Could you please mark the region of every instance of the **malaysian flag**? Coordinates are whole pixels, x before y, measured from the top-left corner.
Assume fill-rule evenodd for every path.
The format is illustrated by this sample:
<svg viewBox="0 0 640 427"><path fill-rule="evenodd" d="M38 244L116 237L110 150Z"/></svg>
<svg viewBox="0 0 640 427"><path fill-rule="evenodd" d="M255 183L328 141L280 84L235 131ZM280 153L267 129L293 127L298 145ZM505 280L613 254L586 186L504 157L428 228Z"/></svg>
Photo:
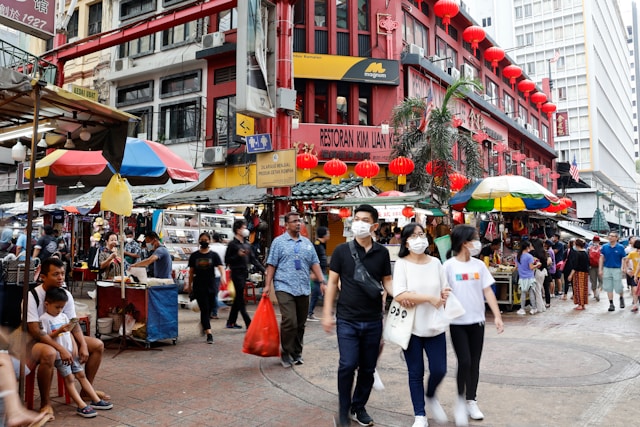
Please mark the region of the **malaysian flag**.
<svg viewBox="0 0 640 427"><path fill-rule="evenodd" d="M570 167L569 172L572 178L577 182L579 182L579 172L578 167L575 156L574 157Z"/></svg>
<svg viewBox="0 0 640 427"><path fill-rule="evenodd" d="M559 51L557 50L556 50L554 55L553 58L549 60L551 62L549 63L554 63L558 61L561 55Z"/></svg>
<svg viewBox="0 0 640 427"><path fill-rule="evenodd" d="M419 125L417 129L422 133L426 132L427 127L430 115L433 108L433 87L431 82L431 84L426 100L426 104L424 112Z"/></svg>

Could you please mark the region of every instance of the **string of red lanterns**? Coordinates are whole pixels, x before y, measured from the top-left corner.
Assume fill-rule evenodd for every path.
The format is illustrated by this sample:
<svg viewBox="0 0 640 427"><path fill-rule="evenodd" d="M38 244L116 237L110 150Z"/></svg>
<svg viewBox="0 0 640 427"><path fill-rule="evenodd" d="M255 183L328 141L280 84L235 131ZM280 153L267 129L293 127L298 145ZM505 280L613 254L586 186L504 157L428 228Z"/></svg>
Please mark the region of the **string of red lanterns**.
<svg viewBox="0 0 640 427"><path fill-rule="evenodd" d="M355 165L354 171L358 176L363 178L363 186L372 186L371 178L375 177L379 172L380 168L378 164L372 161L367 159L360 162Z"/></svg>
<svg viewBox="0 0 640 427"><path fill-rule="evenodd" d="M343 222L348 218L351 216L351 211L349 208L343 207L341 208L340 209L338 215L339 215Z"/></svg>
<svg viewBox="0 0 640 427"><path fill-rule="evenodd" d="M504 67L502 71L503 77L508 78L512 87L512 90L515 90L515 85L516 79L522 75L522 70L519 66L513 65L509 65L505 67Z"/></svg>
<svg viewBox="0 0 640 427"><path fill-rule="evenodd" d="M523 93L525 97L525 100L528 100L530 92L531 92L536 89L535 88L535 83L529 79L525 79L518 82L518 91L524 92Z"/></svg>
<svg viewBox="0 0 640 427"><path fill-rule="evenodd" d="M490 61L493 69L493 72L496 73L496 69L499 62L505 58L505 51L501 48L496 46L492 46L484 51L484 56L485 60Z"/></svg>
<svg viewBox="0 0 640 427"><path fill-rule="evenodd" d="M512 159L517 162L519 162L525 159L526 157L527 156L523 153L519 152L516 152L512 154Z"/></svg>
<svg viewBox="0 0 640 427"><path fill-rule="evenodd" d="M402 209L402 215L406 217L407 218L412 218L414 215L415 217L415 212L414 208L410 206L407 206Z"/></svg>
<svg viewBox="0 0 640 427"><path fill-rule="evenodd" d="M550 102L546 102L541 106L541 110L545 113L547 114L549 120L551 120L551 118L553 114L557 109L557 107L554 103Z"/></svg>
<svg viewBox="0 0 640 427"><path fill-rule="evenodd" d="M296 156L296 163L298 168L303 170L303 177L308 178L310 177L310 170L314 168L318 165L318 158L314 154L309 152L304 152L306 153L301 153Z"/></svg>
<svg viewBox="0 0 640 427"><path fill-rule="evenodd" d="M485 30L479 26L474 25L466 28L463 32L463 38L466 42L470 43L473 50L473 54L475 57L478 46L480 42L484 40L486 36Z"/></svg>
<svg viewBox="0 0 640 427"><path fill-rule="evenodd" d="M460 173L454 173L449 175L450 187L451 191L460 191L464 186L468 184L470 180L464 175Z"/></svg>
<svg viewBox="0 0 640 427"><path fill-rule="evenodd" d="M389 168L390 172L398 176L398 184L402 185L406 184L406 176L412 172L415 167L414 162L410 159L404 156L400 156L392 160L389 164Z"/></svg>
<svg viewBox="0 0 640 427"><path fill-rule="evenodd" d="M531 95L531 102L533 102L537 107L538 111L540 111L542 104L546 102L547 100L547 95L542 92L536 92Z"/></svg>

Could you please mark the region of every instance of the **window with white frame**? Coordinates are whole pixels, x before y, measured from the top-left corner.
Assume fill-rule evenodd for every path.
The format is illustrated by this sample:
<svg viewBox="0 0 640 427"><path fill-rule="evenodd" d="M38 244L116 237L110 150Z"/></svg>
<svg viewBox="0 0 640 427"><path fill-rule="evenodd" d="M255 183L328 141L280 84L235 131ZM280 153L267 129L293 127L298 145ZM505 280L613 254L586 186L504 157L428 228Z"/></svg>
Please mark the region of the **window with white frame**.
<svg viewBox="0 0 640 427"><path fill-rule="evenodd" d="M498 85L486 76L485 81L485 96L487 101L491 104L495 106L499 106L499 94Z"/></svg>
<svg viewBox="0 0 640 427"><path fill-rule="evenodd" d="M197 28L197 21L192 21L187 23L170 28L166 30L162 31L162 48L172 47L184 44L191 41L192 37L195 33Z"/></svg>
<svg viewBox="0 0 640 427"><path fill-rule="evenodd" d="M521 19L523 16L523 10L522 6L519 6L515 7L515 15L516 19Z"/></svg>
<svg viewBox="0 0 640 427"><path fill-rule="evenodd" d="M200 135L200 98L183 101L178 101L173 103L160 105L159 132L159 137L165 144L194 141L198 139Z"/></svg>
<svg viewBox="0 0 640 427"><path fill-rule="evenodd" d="M506 93L506 91L503 91L503 100L504 112L508 115L513 118L513 116L515 101L513 97Z"/></svg>
<svg viewBox="0 0 640 427"><path fill-rule="evenodd" d="M238 25L238 21L237 8L233 8L220 12L218 15L218 31L227 31L232 29L236 29Z"/></svg>
<svg viewBox="0 0 640 427"><path fill-rule="evenodd" d="M127 111L128 113L133 115L139 118L141 120L129 126L128 136L133 137L152 140L153 134L152 136L153 124L153 108L154 107L150 106L145 108L135 110Z"/></svg>

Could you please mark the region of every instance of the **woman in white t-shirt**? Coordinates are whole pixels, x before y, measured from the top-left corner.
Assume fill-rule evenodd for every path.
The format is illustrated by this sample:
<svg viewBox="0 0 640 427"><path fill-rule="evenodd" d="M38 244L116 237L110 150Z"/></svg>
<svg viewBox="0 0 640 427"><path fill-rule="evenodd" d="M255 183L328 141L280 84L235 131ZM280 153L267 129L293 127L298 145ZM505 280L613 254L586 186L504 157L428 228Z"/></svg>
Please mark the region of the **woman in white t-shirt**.
<svg viewBox="0 0 640 427"><path fill-rule="evenodd" d="M458 399L454 412L456 426L468 426L468 416L475 420L482 420L484 416L477 406L476 394L479 377L479 368L484 338L485 320L485 299L494 316L494 322L498 332L502 334L504 327L496 298L491 287L495 281L483 262L473 257L480 253L481 247L477 230L473 227L466 225L458 225L451 231L451 257L444 264L447 280L454 293L466 311L464 315L452 320L450 327L450 336L458 361L457 383Z"/></svg>
<svg viewBox="0 0 640 427"><path fill-rule="evenodd" d="M412 223L405 226L401 235L399 257L395 264L393 279L393 297L402 304L415 304L416 310L412 334L407 349L403 351L408 369L408 379L411 398L414 410L415 420L413 427L424 427L428 425L425 409L425 402L432 418L439 423L447 423L447 416L435 396L436 389L445 376L447 367L445 327L432 328L430 323L436 309L444 304L450 291L441 261L426 254L429 243L424 230L419 224ZM424 374L425 370L423 351L427 355L430 375L427 383L426 402L425 397Z"/></svg>

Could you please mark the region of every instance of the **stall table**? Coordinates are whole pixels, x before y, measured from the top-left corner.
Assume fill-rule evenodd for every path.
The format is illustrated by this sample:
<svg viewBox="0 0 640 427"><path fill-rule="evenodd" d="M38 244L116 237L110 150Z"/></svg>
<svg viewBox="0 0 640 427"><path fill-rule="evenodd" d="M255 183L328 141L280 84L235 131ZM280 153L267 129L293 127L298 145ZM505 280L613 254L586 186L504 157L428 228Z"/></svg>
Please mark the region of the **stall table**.
<svg viewBox="0 0 640 427"><path fill-rule="evenodd" d="M98 281L96 289L96 313L98 319L108 317L111 309L117 307L122 309L131 303L135 309L134 317L137 322L142 322L146 324L146 337L143 341L148 349L151 342L171 339L173 344L176 345L178 334L178 307L176 303L178 296L178 285L172 284L151 286L141 285L125 285L125 301L121 297L121 285L117 282ZM99 334L97 327L98 322L96 320L96 337L100 338L101 335L118 336L117 332L110 334Z"/></svg>
<svg viewBox="0 0 640 427"><path fill-rule="evenodd" d="M508 310L511 311L516 300L516 295L514 295L515 290L513 284L513 272L507 271L496 271L491 273L495 280L496 288L496 295L498 304L502 304L506 305Z"/></svg>

